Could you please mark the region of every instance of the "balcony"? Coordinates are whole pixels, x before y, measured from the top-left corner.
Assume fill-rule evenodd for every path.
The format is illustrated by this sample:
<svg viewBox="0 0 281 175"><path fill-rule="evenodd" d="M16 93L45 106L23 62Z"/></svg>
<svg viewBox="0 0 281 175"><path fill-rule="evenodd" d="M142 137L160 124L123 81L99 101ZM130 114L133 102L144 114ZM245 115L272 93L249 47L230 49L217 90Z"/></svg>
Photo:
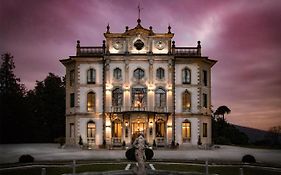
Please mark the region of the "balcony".
<svg viewBox="0 0 281 175"><path fill-rule="evenodd" d="M120 112L137 111L154 112L163 113L172 112L172 107L162 106L136 106L138 107L134 106L110 106L112 107L107 107L105 111L106 112ZM168 109L169 107L170 111Z"/></svg>
<svg viewBox="0 0 281 175"><path fill-rule="evenodd" d="M102 56L104 53L104 48L102 47L77 47L77 51L76 55L79 56Z"/></svg>
<svg viewBox="0 0 281 175"><path fill-rule="evenodd" d="M177 56L201 56L201 48L197 47L175 47L174 50L174 54Z"/></svg>

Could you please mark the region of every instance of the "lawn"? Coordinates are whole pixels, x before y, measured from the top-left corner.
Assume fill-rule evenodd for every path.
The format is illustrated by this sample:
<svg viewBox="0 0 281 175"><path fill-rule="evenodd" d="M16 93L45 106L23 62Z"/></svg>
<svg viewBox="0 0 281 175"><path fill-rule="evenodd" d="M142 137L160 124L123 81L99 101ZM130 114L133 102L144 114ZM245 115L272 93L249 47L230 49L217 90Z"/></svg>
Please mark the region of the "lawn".
<svg viewBox="0 0 281 175"><path fill-rule="evenodd" d="M76 169L76 173L85 172L98 172L105 171L124 170L127 164L125 163L112 163L114 164L108 163L93 163L86 165L79 165ZM196 172L205 173L205 165L193 165L181 163L153 163L154 167L158 170L178 171L189 172ZM240 167L236 165L237 166L222 166L216 165L218 166L209 166L209 174L230 175L239 175ZM0 173L2 175L41 175L41 167L31 167L29 168L19 168L11 170L1 170ZM243 167L244 175L280 175L281 171L272 170L266 169L259 167ZM70 166L66 167L67 166L61 166L57 167L46 167L47 175L60 175L66 173L72 173L72 170Z"/></svg>
<svg viewBox="0 0 281 175"><path fill-rule="evenodd" d="M196 165L176 164L159 164L157 163L153 166L158 170L166 170L175 171L194 172L199 172L204 173L205 171L205 167L201 165ZM210 166L209 169L209 173L223 175L239 175L240 167L234 166ZM280 175L281 172L269 170L266 170L259 167L251 168L245 167L243 168L244 172L244 175Z"/></svg>

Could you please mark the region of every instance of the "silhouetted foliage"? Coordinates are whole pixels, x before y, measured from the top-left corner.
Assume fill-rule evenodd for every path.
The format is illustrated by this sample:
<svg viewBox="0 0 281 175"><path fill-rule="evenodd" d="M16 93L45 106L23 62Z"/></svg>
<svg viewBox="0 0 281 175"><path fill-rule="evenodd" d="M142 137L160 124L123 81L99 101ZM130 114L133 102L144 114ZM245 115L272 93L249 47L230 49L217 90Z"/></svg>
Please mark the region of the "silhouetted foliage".
<svg viewBox="0 0 281 175"><path fill-rule="evenodd" d="M216 111L213 116L212 119L212 132L213 142L216 144L223 144L227 145L232 144L243 145L248 144L248 140L249 140L248 136L242 132L239 131L234 125L230 124L226 121L224 117L218 117L218 115L222 115L223 116L231 111L228 107L224 106L220 106Z"/></svg>
<svg viewBox="0 0 281 175"><path fill-rule="evenodd" d="M242 158L242 162L245 163L256 163L256 160L254 156L247 154L248 155L244 155Z"/></svg>
<svg viewBox="0 0 281 175"><path fill-rule="evenodd" d="M133 147L129 149L128 149L125 154L125 155L127 159L132 161L136 161L135 154L136 149L137 148ZM145 148L145 156L146 160L151 160L153 158L154 154L153 150L148 148Z"/></svg>
<svg viewBox="0 0 281 175"><path fill-rule="evenodd" d="M31 155L25 154L27 155L23 155L19 157L19 162L22 163L29 163L34 162L34 157L31 156Z"/></svg>
<svg viewBox="0 0 281 175"><path fill-rule="evenodd" d="M32 140L38 142L53 142L55 138L62 137L64 136L65 122L65 116L64 118L65 110L65 87L62 78L51 73L42 81L37 81L36 84L35 89L28 92L27 96L27 100L29 105L30 113L30 120L33 122L29 124L33 130L37 132L33 134Z"/></svg>
<svg viewBox="0 0 281 175"><path fill-rule="evenodd" d="M25 137L25 117L26 111L24 99L25 91L24 85L20 84L20 79L15 76L14 71L15 67L14 63L13 58L10 53L6 53L1 56L0 80L0 143L17 143L22 141L21 137Z"/></svg>

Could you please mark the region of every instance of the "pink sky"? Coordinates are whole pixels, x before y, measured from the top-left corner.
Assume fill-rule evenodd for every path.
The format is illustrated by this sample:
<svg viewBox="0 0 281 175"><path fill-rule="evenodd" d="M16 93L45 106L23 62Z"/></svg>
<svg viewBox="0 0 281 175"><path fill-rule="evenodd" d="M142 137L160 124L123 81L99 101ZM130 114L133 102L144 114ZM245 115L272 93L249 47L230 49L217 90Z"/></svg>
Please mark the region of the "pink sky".
<svg viewBox="0 0 281 175"><path fill-rule="evenodd" d="M243 0L207 0L203 1L195 0L141 0L137 1L131 0L108 0L102 1L86 0L82 1L72 0L64 1L60 0L8 0L0 2L0 53L10 52L14 57L16 65L16 74L29 89L33 88L36 80L43 80L50 71L62 76L65 71L59 60L75 54L75 48L76 40L80 40L82 46L94 46L101 45L106 27L109 22L111 32L121 32L125 30L125 26L132 28L136 26L137 14L137 8L139 1L143 9L141 13L142 25L147 28L152 25L154 32L167 32L167 28L170 23L175 36L176 46L196 46L196 41L201 40L203 55L219 61L213 68L212 81L212 102L215 110L219 105L226 105L233 111L225 118L232 123L267 130L273 126L281 125L281 11L281 0L257 0L253 1Z"/></svg>

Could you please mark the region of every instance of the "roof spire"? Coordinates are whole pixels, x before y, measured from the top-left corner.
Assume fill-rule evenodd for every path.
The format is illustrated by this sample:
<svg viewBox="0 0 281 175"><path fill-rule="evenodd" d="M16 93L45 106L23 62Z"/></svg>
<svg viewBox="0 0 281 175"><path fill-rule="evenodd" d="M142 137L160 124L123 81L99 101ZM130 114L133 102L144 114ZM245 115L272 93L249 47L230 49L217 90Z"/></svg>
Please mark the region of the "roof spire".
<svg viewBox="0 0 281 175"><path fill-rule="evenodd" d="M141 21L140 16L141 10L144 9L140 7L140 3L139 2L138 9L138 20L137 21L139 25Z"/></svg>

